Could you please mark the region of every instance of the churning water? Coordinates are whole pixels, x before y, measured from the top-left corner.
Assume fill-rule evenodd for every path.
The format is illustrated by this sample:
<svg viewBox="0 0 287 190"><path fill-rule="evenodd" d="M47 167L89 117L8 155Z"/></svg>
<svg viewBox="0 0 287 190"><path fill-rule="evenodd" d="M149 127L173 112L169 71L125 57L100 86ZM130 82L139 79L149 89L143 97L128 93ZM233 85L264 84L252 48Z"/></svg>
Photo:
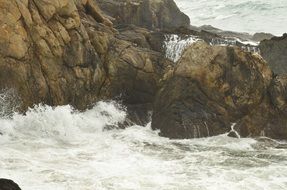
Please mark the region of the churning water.
<svg viewBox="0 0 287 190"><path fill-rule="evenodd" d="M240 32L247 32L251 33L260 32L267 32L272 33L275 35L281 35L285 32L287 32L287 0L175 0L180 9L189 16L191 20L191 24L196 26L205 25L211 25L218 28L226 30L230 30Z"/></svg>
<svg viewBox="0 0 287 190"><path fill-rule="evenodd" d="M287 190L287 151L272 148L265 144L261 144L252 139L232 139L224 135L202 139L184 140L171 140L158 136L158 131L152 131L149 126L132 126L126 129L116 129L117 124L125 120L126 112L116 102L98 102L93 109L81 113L68 106L52 107L41 105L29 110L25 115L15 114L11 117L0 118L0 145L0 177L14 179L24 190L250 190Z"/></svg>
<svg viewBox="0 0 287 190"><path fill-rule="evenodd" d="M175 34L166 34L165 37L164 45L165 53L166 58L167 58L175 62L177 62L182 54L183 51L190 45L200 40L198 37L189 35L183 36L179 36Z"/></svg>
<svg viewBox="0 0 287 190"><path fill-rule="evenodd" d="M171 140L158 136L158 131L152 131L149 126L132 126L126 129L120 129L116 126L125 120L126 112L121 106L114 102L98 102L93 109L82 112L75 110L70 106L61 106L53 108L45 105L40 105L30 110L24 115L13 113L15 105L8 104L10 97L2 93L0 97L0 177L15 180L23 190L287 190L287 149L275 149L267 142L259 142L253 139L236 139L230 138L225 134L215 137L187 140ZM176 0L181 9L189 15L193 25L209 24L223 29L250 32L271 32L275 34L280 34L287 31L286 17L287 1L283 0L270 1L264 0L199 0ZM194 37L187 38L183 40L175 36L168 36L165 46L170 47L168 55L171 60L177 60L182 50L191 43L198 40Z"/></svg>

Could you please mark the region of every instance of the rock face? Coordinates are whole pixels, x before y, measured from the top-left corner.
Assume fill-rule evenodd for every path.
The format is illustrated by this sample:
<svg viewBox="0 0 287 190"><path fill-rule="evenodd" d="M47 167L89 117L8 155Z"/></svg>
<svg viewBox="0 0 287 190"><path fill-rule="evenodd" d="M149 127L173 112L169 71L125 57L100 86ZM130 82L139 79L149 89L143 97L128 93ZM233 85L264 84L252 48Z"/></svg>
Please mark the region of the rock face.
<svg viewBox="0 0 287 190"><path fill-rule="evenodd" d="M286 98L287 90L286 92L287 86L287 75L280 75L275 77L272 81L268 90L268 95L263 101L260 106L256 109L250 114L244 117L238 124L237 128L243 136L265 136L276 139L287 139L287 96Z"/></svg>
<svg viewBox="0 0 287 190"><path fill-rule="evenodd" d="M19 186L14 182L12 180L4 179L0 179L0 190L21 190Z"/></svg>
<svg viewBox="0 0 287 190"><path fill-rule="evenodd" d="M53 105L57 105L66 104L70 102L80 107L97 98L91 96L91 92L95 94L99 92L102 81L104 77L103 69L103 65L97 53L90 42L89 37L81 20L78 10L74 1L47 1L43 0L35 1L30 0L28 1L1 1L0 6L0 22L2 26L0 38L0 88L15 88L23 99L23 103L25 107L37 103L42 102ZM79 3L78 6L86 6Z"/></svg>
<svg viewBox="0 0 287 190"><path fill-rule="evenodd" d="M287 34L285 34L281 37L274 37L269 40L264 40L260 43L259 47L261 52L262 57L267 61L273 71L277 74L283 74L287 72Z"/></svg>
<svg viewBox="0 0 287 190"><path fill-rule="evenodd" d="M108 15L114 18L114 22L116 25L121 24L132 24L149 29L162 29L173 28L182 26L189 27L190 23L188 16L181 12L173 0L97 0L102 10Z"/></svg>
<svg viewBox="0 0 287 190"><path fill-rule="evenodd" d="M252 40L255 41L259 42L265 40L269 40L275 36L269 33L256 33L252 36Z"/></svg>
<svg viewBox="0 0 287 190"><path fill-rule="evenodd" d="M0 1L0 93L4 89L12 89L13 97L21 97L22 111L35 104L42 103L54 106L70 104L79 109L85 109L97 101L109 99L120 100L128 109L129 116L127 120L142 125L146 124L150 117L149 111L153 110L152 129L161 129L161 135L172 138L193 138L217 135L230 131L230 124L236 122L235 130L242 136L257 136L264 134L273 138L287 139L287 114L286 110L287 100L287 78L284 74L275 77L263 59L234 47L228 47L210 46L202 41L190 46L176 64L164 58L164 49L162 45L166 34L196 35L208 43L221 36L205 31L193 31L186 28L189 24L189 19L178 10L173 0L97 0L100 6L106 13L102 12L95 0L36 0L12 0L10 1ZM262 42L262 53L271 64L278 64L283 71L286 48L286 36ZM13 107L10 112L15 112ZM117 24L116 29L113 24ZM173 27L184 26L179 28Z"/></svg>
<svg viewBox="0 0 287 190"><path fill-rule="evenodd" d="M161 54L145 47L139 47L131 41L127 41L118 37L119 32L113 28L112 23L101 11L94 0L75 1L71 0L58 1L34 0L20 1L0 1L0 21L1 25L0 36L0 89L14 88L22 99L24 109L40 102L51 105L71 104L80 109L85 109L91 104L101 99L107 99L119 97L127 104L150 104L156 91L158 80L168 64ZM125 34L128 36L133 34Z"/></svg>
<svg viewBox="0 0 287 190"><path fill-rule="evenodd" d="M211 136L220 134L230 131L230 126L232 122L237 122L245 116L250 114L263 102L272 79L272 73L264 60L257 56L244 52L238 48L230 47L210 46L203 42L199 42L192 45L186 50L173 71L166 74L166 78L158 92L154 105L154 111L152 123L152 129L161 129L161 135L173 138L193 138Z"/></svg>

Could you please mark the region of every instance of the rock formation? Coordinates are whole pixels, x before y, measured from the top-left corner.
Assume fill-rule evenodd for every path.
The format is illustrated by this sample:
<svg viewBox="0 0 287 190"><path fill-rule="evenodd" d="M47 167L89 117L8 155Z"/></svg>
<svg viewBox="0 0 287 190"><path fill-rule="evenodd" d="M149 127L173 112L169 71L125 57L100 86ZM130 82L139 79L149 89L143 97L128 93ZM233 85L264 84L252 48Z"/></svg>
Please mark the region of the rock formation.
<svg viewBox="0 0 287 190"><path fill-rule="evenodd" d="M149 29L164 29L178 27L182 26L189 27L190 23L189 17L180 11L173 0L97 0L102 10L108 15L113 18L115 25L127 24L131 24Z"/></svg>
<svg viewBox="0 0 287 190"><path fill-rule="evenodd" d="M2 28L0 32L0 89L14 88L22 99L24 108L40 102L51 105L71 104L80 109L85 109L91 104L101 99L108 99L120 96L127 103L136 103L141 104L150 103L155 93L157 82L161 74L168 63L160 53L141 47L133 43L117 37L120 33L113 28L110 20L101 11L94 0L72 1L73 0L56 1L36 0L20 1L0 1L0 22Z"/></svg>
<svg viewBox="0 0 287 190"><path fill-rule="evenodd" d="M173 71L166 74L166 78L158 92L154 105L154 111L152 123L152 128L161 130L161 135L173 138L191 138L211 136L221 134L229 131L231 123L238 122L247 115L249 115L260 106L267 95L268 88L272 79L272 73L264 60L257 56L244 52L238 48L230 47L210 46L203 42L199 42L192 45L186 50ZM251 135L259 135L261 130L256 133L243 134L246 136Z"/></svg>
<svg viewBox="0 0 287 190"><path fill-rule="evenodd" d="M12 180L4 179L0 179L0 190L21 190L19 186L14 182Z"/></svg>
<svg viewBox="0 0 287 190"><path fill-rule="evenodd" d="M97 101L111 99L120 100L128 109L128 119L143 126L149 119L151 110L154 110L152 125L153 129L161 129L161 135L172 138L190 138L212 136L230 131L231 122L237 122L235 129L243 136L257 136L264 134L270 137L287 139L286 120L286 88L287 80L284 75L274 76L264 60L258 56L243 51L235 47L208 46L204 41L212 45L213 39L221 39L222 36L204 30L196 31L189 29L189 20L187 16L180 12L173 0L65 0L61 1L53 0L12 0L10 1L0 1L0 89L12 89L21 98L22 106L22 111L35 104L42 103L54 106L70 104L79 109L86 109ZM163 42L166 34L191 35L198 35L202 41L188 48L176 64L164 58ZM263 55L274 69L273 63L283 68L286 36L281 38L273 38L269 41L263 41L261 45ZM281 58L275 59L275 55Z"/></svg>
<svg viewBox="0 0 287 190"><path fill-rule="evenodd" d="M287 34L285 34L281 37L274 37L269 40L263 40L260 44L259 46L262 57L267 61L273 71L277 74L283 74L287 72Z"/></svg>

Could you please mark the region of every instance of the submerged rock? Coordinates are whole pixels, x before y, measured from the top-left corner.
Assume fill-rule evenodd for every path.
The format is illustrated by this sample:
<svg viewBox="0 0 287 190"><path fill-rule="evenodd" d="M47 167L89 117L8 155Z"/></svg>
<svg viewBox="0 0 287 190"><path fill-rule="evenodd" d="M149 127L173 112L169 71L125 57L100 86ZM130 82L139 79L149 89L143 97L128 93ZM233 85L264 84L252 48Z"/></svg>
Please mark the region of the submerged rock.
<svg viewBox="0 0 287 190"><path fill-rule="evenodd" d="M227 136L230 137L234 138L238 138L238 136L236 132L234 131L230 131L232 132L229 132Z"/></svg>
<svg viewBox="0 0 287 190"><path fill-rule="evenodd" d="M269 40L264 40L260 43L259 47L262 57L267 61L274 73L278 74L282 74L287 73L287 34L285 34L281 37L274 37Z"/></svg>
<svg viewBox="0 0 287 190"><path fill-rule="evenodd" d="M166 80L162 82L162 85L157 94L154 105L154 109L152 121L152 129L161 129L161 135L172 138L194 138L212 136L228 132L230 128L230 123L237 121L245 116L249 114L259 106L267 92L268 87L272 79L272 73L265 61L258 56L247 53L235 47L210 46L203 42L197 42L189 47L182 55L173 72L166 73Z"/></svg>
<svg viewBox="0 0 287 190"><path fill-rule="evenodd" d="M259 42L265 40L269 40L275 36L269 33L256 33L252 36L251 40Z"/></svg>
<svg viewBox="0 0 287 190"><path fill-rule="evenodd" d="M0 179L0 190L21 190L19 186L14 182L12 180L6 179Z"/></svg>

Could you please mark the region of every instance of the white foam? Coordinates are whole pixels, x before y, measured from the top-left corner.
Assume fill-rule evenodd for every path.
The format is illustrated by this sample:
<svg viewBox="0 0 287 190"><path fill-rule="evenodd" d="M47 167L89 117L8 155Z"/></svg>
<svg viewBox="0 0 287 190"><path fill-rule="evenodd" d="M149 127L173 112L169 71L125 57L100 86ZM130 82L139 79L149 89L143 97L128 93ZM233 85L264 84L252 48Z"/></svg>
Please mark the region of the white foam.
<svg viewBox="0 0 287 190"><path fill-rule="evenodd" d="M126 113L116 102L98 102L94 108L85 112L76 111L70 106L61 106L53 108L45 105L41 105L29 110L26 115L17 114L11 119L0 119L0 131L5 135L0 137L1 148L0 153L0 176L15 180L25 190L91 190L95 189L104 190L112 189L117 190L135 190L172 189L189 190L191 186L194 189L212 190L223 189L229 190L254 189L279 190L287 188L286 180L287 160L287 151L283 150L268 149L263 151L254 149L252 145L257 142L252 139L238 139L228 138L226 134L215 137L201 139L181 140L171 140L158 136L158 131L152 131L149 123L146 127L138 126L133 126L124 130L118 129L104 130L105 125L116 125L124 120Z"/></svg>
<svg viewBox="0 0 287 190"><path fill-rule="evenodd" d="M164 44L165 54L167 58L175 62L177 62L179 59L182 53L185 49L186 48L193 43L200 40L198 37L190 35L182 36L181 36L174 34L167 34L166 36L165 34L165 39Z"/></svg>

